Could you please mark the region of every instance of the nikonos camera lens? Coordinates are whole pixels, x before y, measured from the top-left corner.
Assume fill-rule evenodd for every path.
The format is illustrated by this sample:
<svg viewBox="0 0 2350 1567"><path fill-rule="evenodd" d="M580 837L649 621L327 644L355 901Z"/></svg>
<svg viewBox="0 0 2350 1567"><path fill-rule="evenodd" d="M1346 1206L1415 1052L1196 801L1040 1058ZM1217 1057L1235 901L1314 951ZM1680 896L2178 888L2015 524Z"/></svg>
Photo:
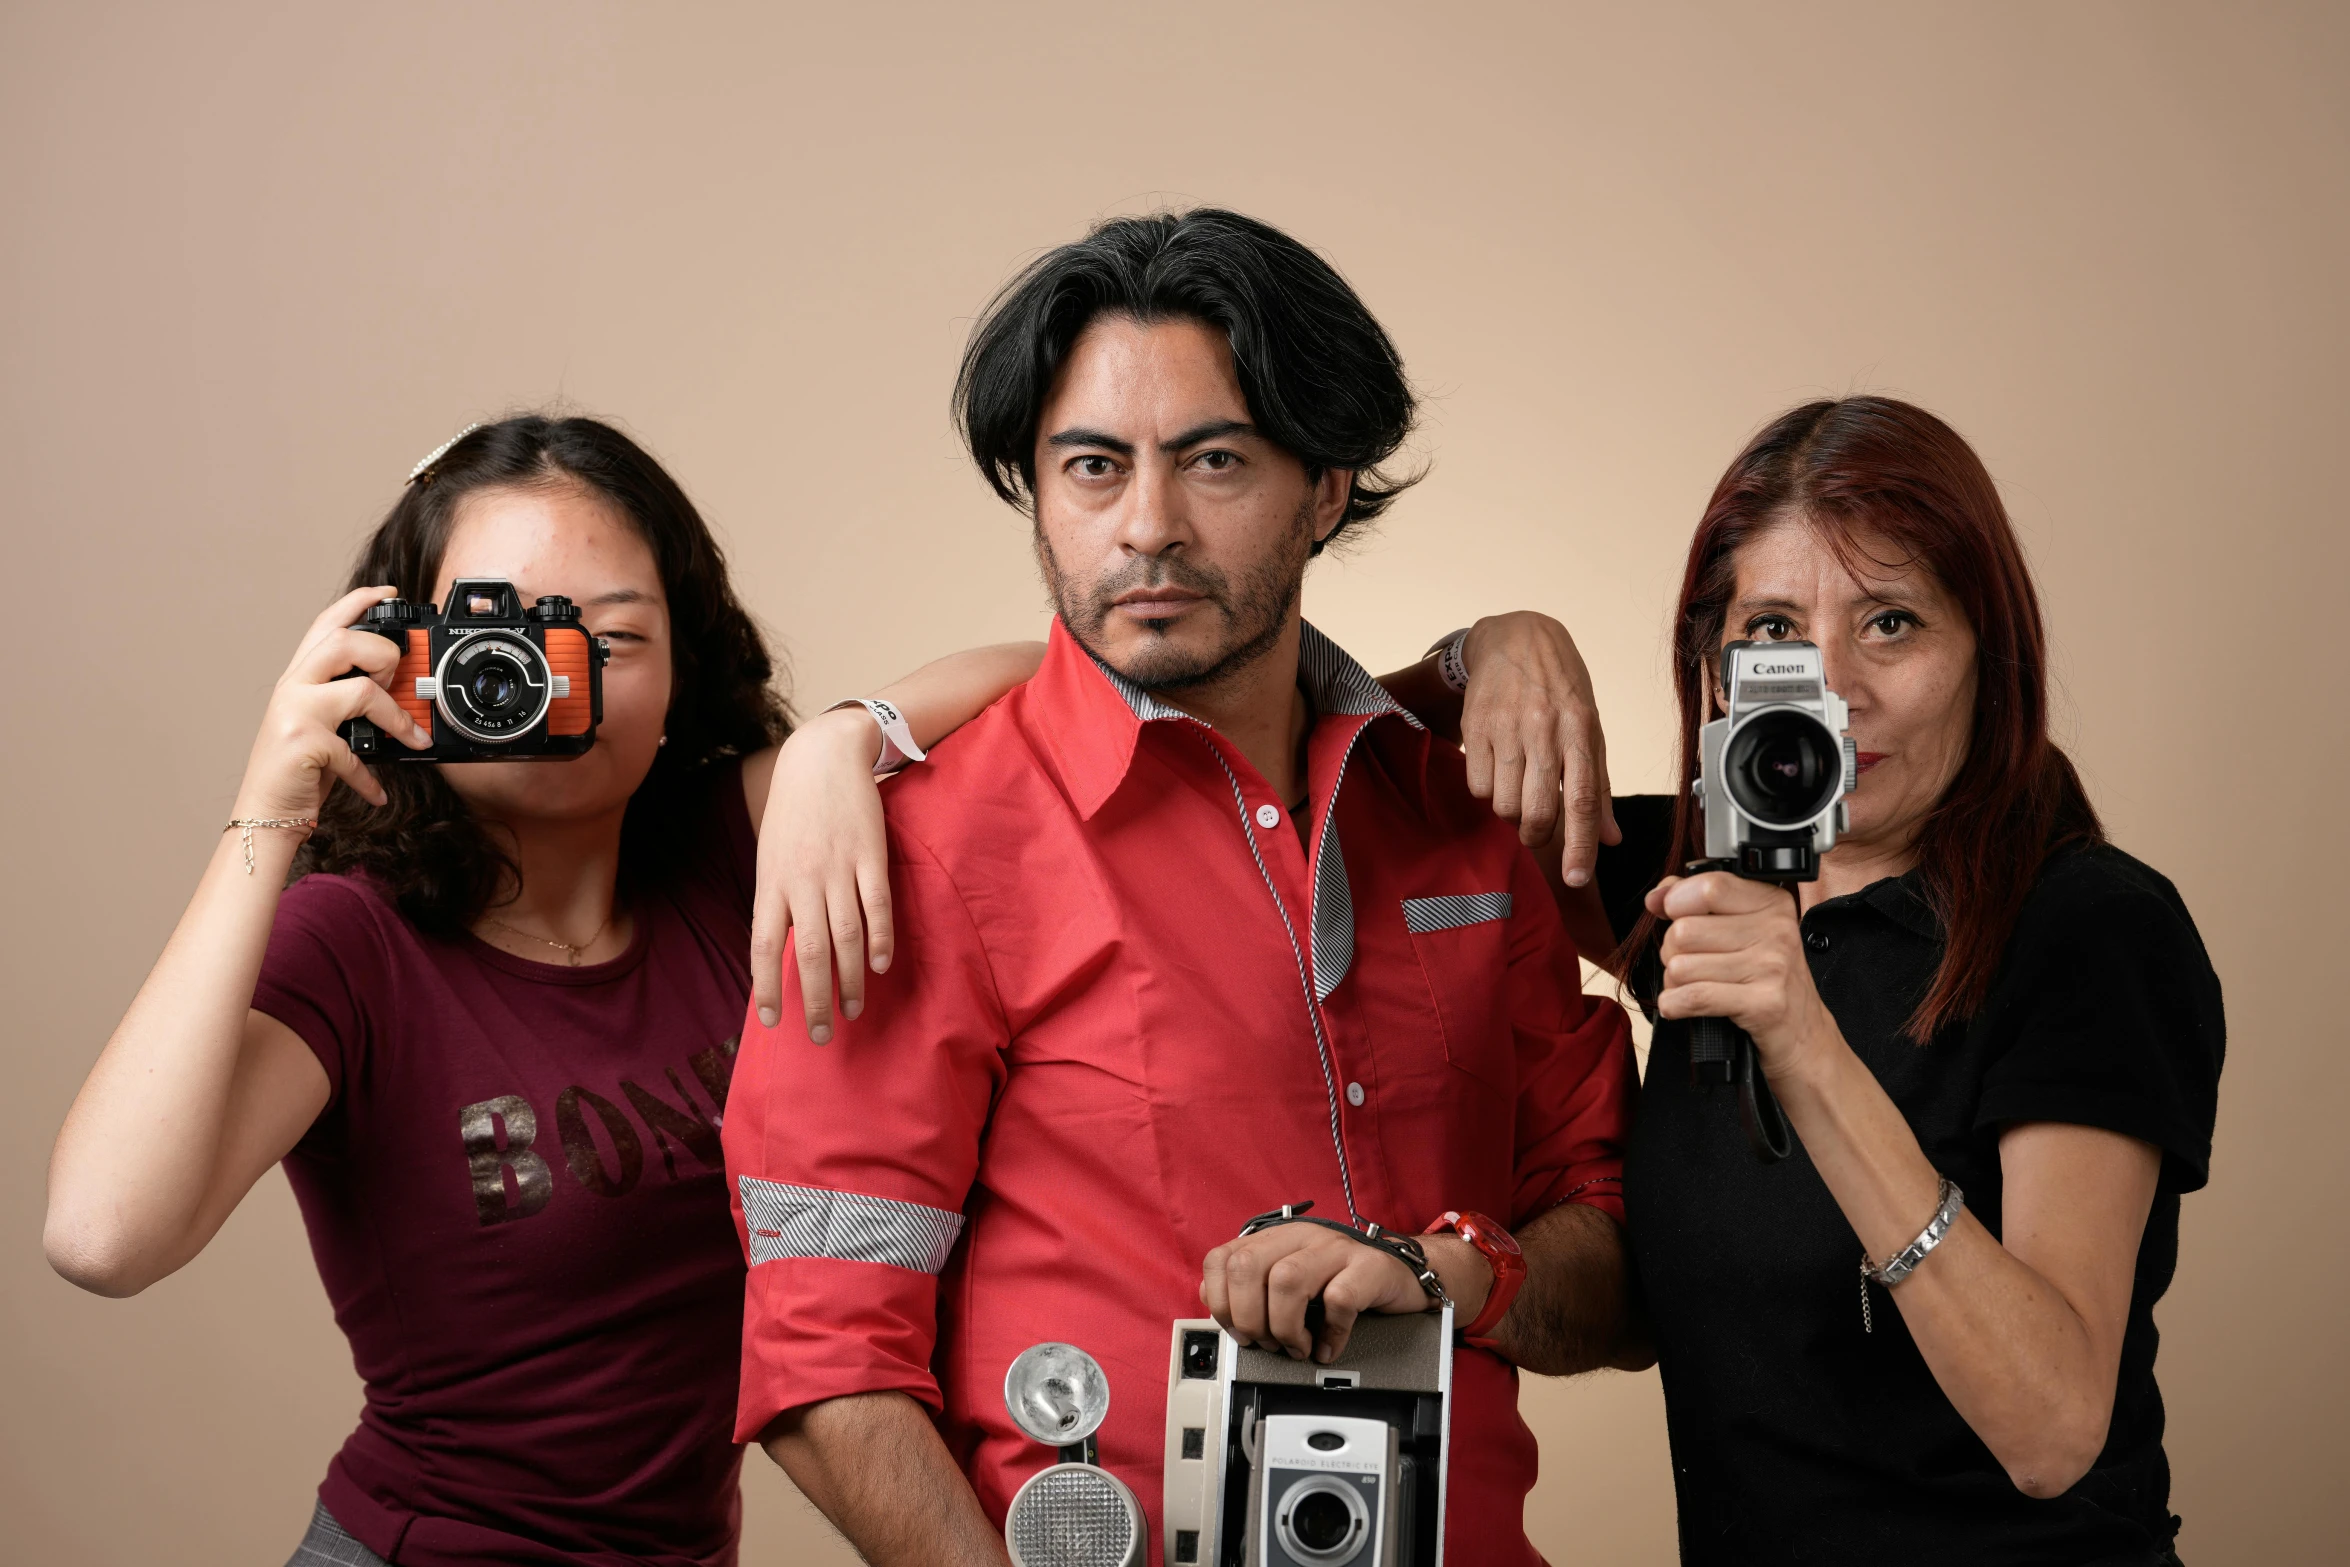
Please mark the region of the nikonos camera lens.
<svg viewBox="0 0 2350 1567"><path fill-rule="evenodd" d="M531 731L545 716L552 693L552 674L540 649L524 638L496 633L478 633L461 641L446 654L438 687L441 714L457 731L476 741L493 744L510 743Z"/></svg>
<svg viewBox="0 0 2350 1567"><path fill-rule="evenodd" d="M1841 794L1844 772L1842 742L1817 719L1797 710L1781 708L1760 713L1738 728L1729 741L1723 779L1736 806L1760 823L1793 826L1816 816Z"/></svg>

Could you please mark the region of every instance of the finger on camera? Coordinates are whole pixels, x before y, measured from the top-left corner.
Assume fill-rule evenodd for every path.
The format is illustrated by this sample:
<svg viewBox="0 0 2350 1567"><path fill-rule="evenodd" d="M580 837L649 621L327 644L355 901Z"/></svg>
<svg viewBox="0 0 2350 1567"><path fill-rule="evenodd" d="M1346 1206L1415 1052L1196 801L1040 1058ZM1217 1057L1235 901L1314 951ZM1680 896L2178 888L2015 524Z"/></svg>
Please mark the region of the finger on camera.
<svg viewBox="0 0 2350 1567"><path fill-rule="evenodd" d="M1744 1015L1746 1002L1751 998L1745 987L1711 981L1702 981L1692 984L1671 986L1661 991L1657 1003L1659 1016L1669 1018L1720 1017L1736 1020Z"/></svg>
<svg viewBox="0 0 2350 1567"><path fill-rule="evenodd" d="M1291 1358L1306 1359L1312 1355L1313 1337L1307 1326L1308 1309L1322 1294L1338 1270L1320 1249L1300 1250L1279 1259L1268 1272L1266 1293L1267 1319L1271 1336Z"/></svg>
<svg viewBox="0 0 2350 1567"><path fill-rule="evenodd" d="M309 683L327 683L343 677L356 667L379 684L388 683L405 654L403 646L373 632L346 627L328 632L306 650L294 677Z"/></svg>
<svg viewBox="0 0 2350 1567"><path fill-rule="evenodd" d="M313 687L304 700L310 714L326 727L335 728L354 719L367 719L385 734L415 749L430 745L430 739L384 688L368 680Z"/></svg>
<svg viewBox="0 0 2350 1567"><path fill-rule="evenodd" d="M1667 927L1659 950L1667 960L1679 953L1715 953L1739 951L1770 943L1780 930L1773 910L1746 914L1724 914L1684 916Z"/></svg>
<svg viewBox="0 0 2350 1567"><path fill-rule="evenodd" d="M1753 880L1724 871L1711 871L1681 879L1666 896L1662 913L1674 919L1707 914L1737 915L1764 911L1788 902L1785 892L1773 884Z"/></svg>
<svg viewBox="0 0 2350 1567"><path fill-rule="evenodd" d="M373 806L380 807L388 803L388 795L381 782L349 746L338 738L332 739L327 755L328 770Z"/></svg>
<svg viewBox="0 0 2350 1567"><path fill-rule="evenodd" d="M1245 1259L1236 1258L1227 1267L1225 1275L1228 1328L1243 1343L1266 1348L1275 1347L1267 1294L1267 1276L1264 1270L1247 1266Z"/></svg>
<svg viewBox="0 0 2350 1567"><path fill-rule="evenodd" d="M1674 890L1685 878L1679 875L1666 875L1644 895L1643 906L1651 914L1664 918L1666 911L1666 902Z"/></svg>
<svg viewBox="0 0 2350 1567"><path fill-rule="evenodd" d="M360 621L367 609L396 595L397 589L391 585L372 585L349 590L319 612L303 636L302 645L306 646L332 630L347 628Z"/></svg>
<svg viewBox="0 0 2350 1567"><path fill-rule="evenodd" d="M1228 1331L1232 1329L1229 1289L1225 1264L1230 1247L1220 1246L1211 1250L1203 1260L1199 1295L1203 1306L1214 1319Z"/></svg>
<svg viewBox="0 0 2350 1567"><path fill-rule="evenodd" d="M1327 1365L1343 1353L1357 1319L1379 1297L1376 1269L1366 1263L1347 1268L1325 1286L1321 1296L1324 1307L1324 1323L1315 1350L1315 1359Z"/></svg>
<svg viewBox="0 0 2350 1567"><path fill-rule="evenodd" d="M1677 953L1663 959L1662 971L1665 984L1677 988L1700 983L1745 985L1762 983L1780 977L1782 972L1770 955L1748 947L1728 950Z"/></svg>

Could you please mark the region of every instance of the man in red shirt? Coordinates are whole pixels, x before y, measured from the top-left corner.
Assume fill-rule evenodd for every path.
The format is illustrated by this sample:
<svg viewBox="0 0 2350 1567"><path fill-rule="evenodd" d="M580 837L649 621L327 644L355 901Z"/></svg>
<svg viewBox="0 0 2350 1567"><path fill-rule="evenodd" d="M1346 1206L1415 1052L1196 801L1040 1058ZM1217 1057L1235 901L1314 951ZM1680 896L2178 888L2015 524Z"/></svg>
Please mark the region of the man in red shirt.
<svg viewBox="0 0 2350 1567"><path fill-rule="evenodd" d="M1330 1359L1360 1313L1430 1310L1439 1287L1481 1342L1455 1355L1446 1551L1461 1565L1537 1562L1521 1524L1537 1451L1516 1410L1515 1366L1558 1375L1625 1358L1619 1162L1634 1077L1622 1011L1580 994L1576 959L1534 860L1468 790L1462 764L1298 613L1306 561L1344 527L1377 515L1400 486L1377 471L1408 432L1413 404L1390 342L1342 279L1303 246L1252 220L1214 211L1112 223L1044 258L999 298L968 349L958 399L972 449L1002 494L1033 509L1039 560L1060 612L1038 675L938 747L886 795L901 957L828 1045L748 1020L723 1137L749 1268L738 1439L758 1440L873 1563L1003 1563L1001 1517L1018 1484L1054 1458L1015 1430L1001 1401L1008 1363L1037 1341L1072 1341L1100 1360L1114 1389L1099 1456L1143 1501L1156 1563L1168 1329L1202 1303L1244 1340ZM1415 1234L1455 1209L1489 1214L1515 1232L1526 1275L1488 1260L1507 1242L1429 1235L1430 1278L1346 1232L1295 1224L1232 1240L1251 1214L1311 1198L1318 1215ZM1320 1297L1327 1323L1311 1338L1306 1307Z"/></svg>

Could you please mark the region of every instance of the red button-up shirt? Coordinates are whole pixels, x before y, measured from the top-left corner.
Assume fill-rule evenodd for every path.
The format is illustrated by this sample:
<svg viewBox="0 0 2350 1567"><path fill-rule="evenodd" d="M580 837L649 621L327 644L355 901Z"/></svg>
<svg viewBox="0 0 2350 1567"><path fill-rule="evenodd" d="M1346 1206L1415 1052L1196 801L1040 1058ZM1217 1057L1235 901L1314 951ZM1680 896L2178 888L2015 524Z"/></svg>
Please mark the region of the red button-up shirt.
<svg viewBox="0 0 2350 1567"><path fill-rule="evenodd" d="M1016 1431L1002 1403L1008 1363L1038 1341L1071 1341L1102 1363L1113 1391L1099 1457L1134 1489L1150 1518L1149 1560L1160 1561L1163 1428L1171 1321L1198 1314L1201 1258L1259 1210L1303 1199L1410 1233L1455 1207L1525 1222L1563 1201L1588 1202L1620 1218L1620 1155L1635 1078L1623 1012L1580 993L1576 956L1532 858L1466 787L1463 767L1332 642L1305 628L1300 679L1317 716L1307 743L1309 855L1282 802L1227 739L1100 667L1056 624L1040 671L886 789L899 960L869 984L865 1014L818 1047L796 1026L747 1023L723 1127L728 1173L749 1262L738 1439L753 1440L784 1410L843 1395L898 1389L928 1404L991 1517L1054 1455ZM1537 1445L1516 1411L1515 1368L1483 1349L1455 1354L1447 1559L1466 1567L1538 1561L1521 1528Z"/></svg>

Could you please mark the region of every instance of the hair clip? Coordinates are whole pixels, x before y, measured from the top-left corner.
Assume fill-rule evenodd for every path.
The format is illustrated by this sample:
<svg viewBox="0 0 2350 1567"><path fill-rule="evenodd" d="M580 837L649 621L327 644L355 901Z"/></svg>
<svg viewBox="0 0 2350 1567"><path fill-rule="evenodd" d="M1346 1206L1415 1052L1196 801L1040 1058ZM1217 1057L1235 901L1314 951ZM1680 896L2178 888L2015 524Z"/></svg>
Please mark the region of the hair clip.
<svg viewBox="0 0 2350 1567"><path fill-rule="evenodd" d="M478 421L468 425L430 452L411 469L406 482L413 483L425 475L462 439L485 426Z"/></svg>

